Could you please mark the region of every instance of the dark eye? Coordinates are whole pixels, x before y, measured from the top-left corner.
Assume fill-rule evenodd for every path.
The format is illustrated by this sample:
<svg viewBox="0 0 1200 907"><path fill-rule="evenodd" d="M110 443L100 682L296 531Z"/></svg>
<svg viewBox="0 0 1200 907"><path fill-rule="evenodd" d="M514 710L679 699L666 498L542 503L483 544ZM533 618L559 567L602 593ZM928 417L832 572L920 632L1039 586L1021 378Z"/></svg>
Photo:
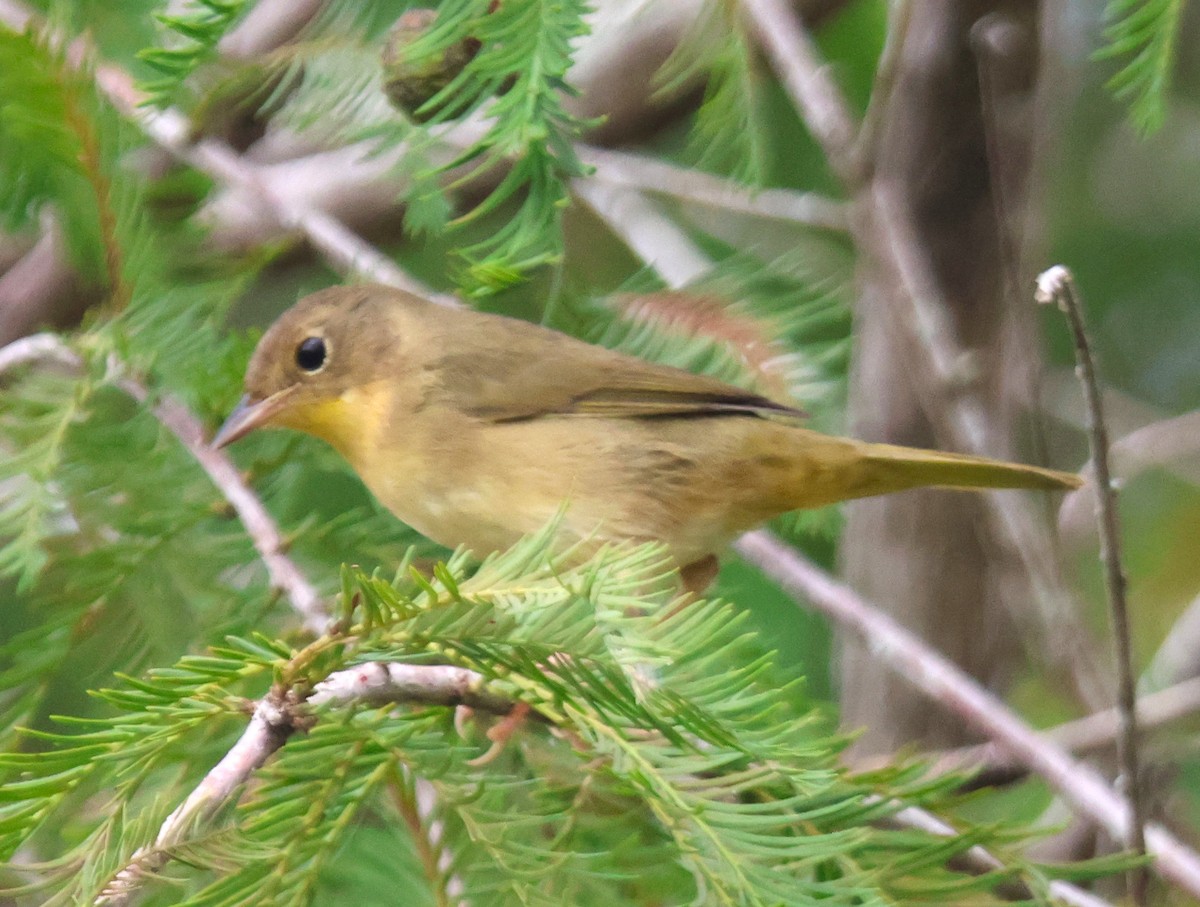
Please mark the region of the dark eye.
<svg viewBox="0 0 1200 907"><path fill-rule="evenodd" d="M318 337L309 337L301 342L296 351L296 361L299 367L308 372L315 372L320 370L325 363L327 354L326 346L324 340Z"/></svg>

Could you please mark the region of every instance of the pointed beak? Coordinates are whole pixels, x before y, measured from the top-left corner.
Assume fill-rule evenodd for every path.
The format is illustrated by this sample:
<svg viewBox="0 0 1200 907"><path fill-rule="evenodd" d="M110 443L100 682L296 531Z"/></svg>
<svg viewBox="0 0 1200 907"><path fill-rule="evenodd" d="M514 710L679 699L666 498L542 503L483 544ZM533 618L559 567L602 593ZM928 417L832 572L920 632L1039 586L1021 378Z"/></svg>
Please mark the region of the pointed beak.
<svg viewBox="0 0 1200 907"><path fill-rule="evenodd" d="M282 395L276 394L261 401L254 401L247 395L242 398L218 431L211 443L211 448L218 449L224 447L243 437L252 431L264 425L281 409Z"/></svg>

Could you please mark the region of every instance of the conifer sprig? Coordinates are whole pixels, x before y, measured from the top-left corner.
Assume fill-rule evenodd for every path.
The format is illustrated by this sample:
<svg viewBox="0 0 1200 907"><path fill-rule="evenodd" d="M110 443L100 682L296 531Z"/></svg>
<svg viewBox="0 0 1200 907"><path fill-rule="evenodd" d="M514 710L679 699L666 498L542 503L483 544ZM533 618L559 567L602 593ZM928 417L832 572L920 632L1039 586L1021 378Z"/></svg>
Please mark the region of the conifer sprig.
<svg viewBox="0 0 1200 907"><path fill-rule="evenodd" d="M117 785L119 803L181 790L206 772L201 755L229 746L227 735L212 739L216 721L227 730L244 711L245 694L274 683L258 707L274 714L269 746L246 765L261 768L263 783L244 790L235 815L201 796L167 835L135 837L107 819L60 860L79 871L51 881L84 902L99 895L79 887L116 849L141 868L187 852L188 905L247 902L306 903L320 887L333 857L359 817L388 810L382 792L396 771L412 772L437 786L447 835L468 835L487 866L467 860L460 868L465 884L501 900L551 904L584 883L608 886L628 855L580 850L599 795L626 803L625 831L652 841L697 888L722 903L809 903L813 899L920 897L932 901L985 895L996 878L960 878L943 863L976 843L1001 844L1008 833L979 827L952 840L888 831L866 824L908 803L944 800L947 782L931 784L898 771L880 772L866 784L851 782L835 767L836 743L793 687L769 684L772 666L725 604L696 602L675 610L668 566L658 546L604 548L581 565L552 547L553 526L470 572L459 556L426 575L408 570L391 582L351 570L345 580L353 604L338 631L299 649L261 637L232 639L226 646L99 695L118 712L114 717L71 722L78 730L39 735L50 752L0 757L10 802L0 814L0 844L6 854L35 838L67 801ZM402 713L378 704L336 709L329 701L310 714L304 704L323 680L366 659L468 666L493 692L527 704L556 729L537 721L520 729L495 763L475 765L476 744L457 738L448 705L415 705ZM246 860L237 861L222 830L250 841ZM541 792L539 777L552 765L557 791ZM134 871L138 886L148 881L144 869Z"/></svg>
<svg viewBox="0 0 1200 907"><path fill-rule="evenodd" d="M1129 102L1131 119L1143 133L1153 132L1160 128L1164 120L1184 7L1184 0L1111 0L1105 12L1109 23L1105 33L1108 45L1100 51L1100 57L1122 59L1124 63L1119 71L1109 80L1108 86L1118 98Z"/></svg>

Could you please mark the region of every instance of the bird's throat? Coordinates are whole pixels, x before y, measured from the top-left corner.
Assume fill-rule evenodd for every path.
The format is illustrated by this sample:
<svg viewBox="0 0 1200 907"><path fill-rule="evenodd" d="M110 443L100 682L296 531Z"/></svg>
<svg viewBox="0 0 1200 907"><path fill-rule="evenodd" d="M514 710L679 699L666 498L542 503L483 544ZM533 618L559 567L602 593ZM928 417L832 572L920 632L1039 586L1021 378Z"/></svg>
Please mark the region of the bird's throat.
<svg viewBox="0 0 1200 907"><path fill-rule="evenodd" d="M348 390L340 396L325 399L304 401L288 408L275 421L281 426L305 432L329 443L360 472L370 460L369 452L373 449L387 415L389 396L380 382Z"/></svg>

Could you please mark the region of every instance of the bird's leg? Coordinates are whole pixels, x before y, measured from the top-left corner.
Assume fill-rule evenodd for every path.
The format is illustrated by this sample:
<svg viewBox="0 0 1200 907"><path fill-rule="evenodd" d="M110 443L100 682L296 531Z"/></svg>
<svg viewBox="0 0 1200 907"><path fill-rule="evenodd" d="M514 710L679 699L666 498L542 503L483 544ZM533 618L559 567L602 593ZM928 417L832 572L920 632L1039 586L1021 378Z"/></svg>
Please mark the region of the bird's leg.
<svg viewBox="0 0 1200 907"><path fill-rule="evenodd" d="M705 592L715 579L719 571L719 561L715 555L710 554L681 568L680 573L682 589L696 598L702 598Z"/></svg>
<svg viewBox="0 0 1200 907"><path fill-rule="evenodd" d="M511 711L488 729L486 735L491 742L489 749L481 755L467 761L468 765L475 767L485 765L496 759L503 751L509 741L523 724L531 709L527 703L517 702Z"/></svg>

